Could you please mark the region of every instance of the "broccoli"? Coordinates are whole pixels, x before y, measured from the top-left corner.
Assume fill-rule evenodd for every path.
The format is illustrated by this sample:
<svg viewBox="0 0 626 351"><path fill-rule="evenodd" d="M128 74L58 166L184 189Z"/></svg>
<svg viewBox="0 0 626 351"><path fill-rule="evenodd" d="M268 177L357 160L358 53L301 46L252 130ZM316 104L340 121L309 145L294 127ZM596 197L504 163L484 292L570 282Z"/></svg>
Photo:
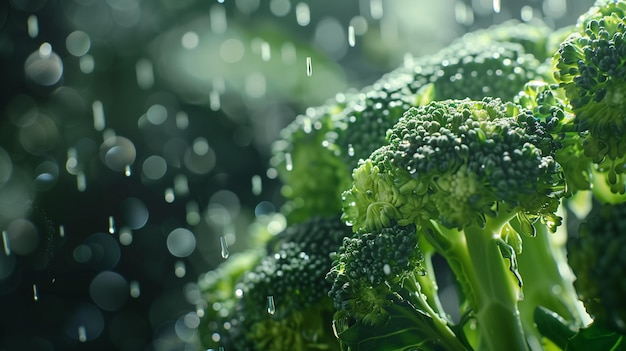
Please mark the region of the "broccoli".
<svg viewBox="0 0 626 351"><path fill-rule="evenodd" d="M626 190L624 177L626 158L625 154L626 150L626 103L624 99L626 95L626 42L624 37L626 29L626 20L624 16L626 8L626 1L598 1L594 7L580 18L576 32L572 33L560 46L554 57L554 77L563 89L575 116L574 123L577 132L583 135L582 147L586 156L591 158L595 166L595 176L608 184L612 193L623 194Z"/></svg>
<svg viewBox="0 0 626 351"><path fill-rule="evenodd" d="M423 107L409 109L388 134L389 144L378 149L353 172L353 187L343 193L344 217L358 237L362 233L375 233L396 223L403 225L415 224L431 246L445 258L458 279L469 307L478 325L479 347L490 350L516 349L525 350L527 346L517 305L522 281L517 270L514 245L520 243L519 233L535 236L534 223L544 225L552 232L561 219L555 214L564 191L563 172L553 158L557 145L543 124L539 123L531 113L520 106L497 99L486 98L480 101L466 99L433 102ZM514 218L517 225L508 224Z"/></svg>
<svg viewBox="0 0 626 351"><path fill-rule="evenodd" d="M294 350L298 351L326 349L338 349L338 343L331 329L333 302L326 294L330 289L330 283L326 283L324 278L331 265L330 253L338 250L343 238L351 232L338 217L315 217L296 225L291 226L268 242L264 256L254 265L241 274L228 292L233 306L220 314L217 323L210 321L206 323L215 329L204 333L212 338L204 341L204 346L216 348L220 346L230 350ZM218 338L212 339L215 333L219 334Z"/></svg>
<svg viewBox="0 0 626 351"><path fill-rule="evenodd" d="M358 93L340 94L325 105L309 109L281 131L281 139L274 144L271 165L276 169L284 185L283 194L288 201L283 209L291 223L300 222L313 215L329 215L341 213L341 201L338 195L351 184L350 174L360 159L365 159L377 148L385 143L385 133L409 107L423 106L433 100L493 97L512 99L528 80L535 78L540 61L531 54L525 52L523 45L513 40L505 42L503 32L513 39L520 32L508 28L519 28L517 24L509 23L489 29L500 34L490 37L485 31L479 35L462 38L436 53L415 59L409 64L397 68ZM319 182L322 177L328 181Z"/></svg>
<svg viewBox="0 0 626 351"><path fill-rule="evenodd" d="M618 332L626 335L626 302L623 298L626 294L626 285L624 281L626 266L624 251L626 247L626 202L615 205L606 204L592 211L581 225L576 235L572 236L567 244L569 262L576 276L575 286L585 306L596 322L606 325Z"/></svg>

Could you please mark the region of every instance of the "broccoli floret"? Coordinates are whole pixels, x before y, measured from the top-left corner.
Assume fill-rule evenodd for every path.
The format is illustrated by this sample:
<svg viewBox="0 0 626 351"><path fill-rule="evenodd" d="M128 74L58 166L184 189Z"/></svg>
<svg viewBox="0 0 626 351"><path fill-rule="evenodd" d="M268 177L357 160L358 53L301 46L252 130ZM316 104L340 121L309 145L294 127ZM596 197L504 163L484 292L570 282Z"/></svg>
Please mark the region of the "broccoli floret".
<svg viewBox="0 0 626 351"><path fill-rule="evenodd" d="M626 302L624 298L626 294L626 286L624 279L626 271L626 215L626 202L615 205L603 205L591 212L580 227L576 235L572 235L567 245L569 262L576 276L574 284L589 313L594 317L595 323L600 323L608 326L618 332L626 335Z"/></svg>
<svg viewBox="0 0 626 351"><path fill-rule="evenodd" d="M482 35L458 40L439 52L416 59L412 63L399 67L356 94L340 94L336 99L321 107L308 109L306 114L299 116L281 132L281 140L275 143L271 163L276 169L284 185L283 195L289 200L282 212L286 212L290 223L300 222L310 216L341 213L341 201L338 194L349 186L351 170L357 166L359 160L367 158L371 152L385 143L385 133L408 108L424 105L434 100L471 98L478 99L489 96L511 100L527 81L534 78L540 63L534 56L525 52L523 46L515 42L506 42Z"/></svg>
<svg viewBox="0 0 626 351"><path fill-rule="evenodd" d="M217 349L218 345L229 345L233 342L229 337L229 330L236 327L235 310L238 300L234 292L237 281L248 271L255 267L266 254L265 250L261 248L251 248L251 249L233 254L225 261L216 268L200 276L198 284L203 296L203 300L207 302L207 306L199 306L202 316L198 331L200 336L199 340L203 347L208 349L213 348Z"/></svg>
<svg viewBox="0 0 626 351"><path fill-rule="evenodd" d="M489 350L526 349L526 342L517 306L522 282L518 274L513 243L520 243L519 232L532 236L536 233L532 223L540 223L553 231L561 219L555 214L564 191L563 173L553 158L558 146L543 124L536 120L530 111L512 103L505 103L498 99L485 98L481 101L466 100L445 100L408 110L388 134L389 144L378 149L353 172L353 187L343 194L345 220L352 225L355 232L377 232L396 223L403 225L415 224L431 245L445 258L458 279L470 309L478 324L479 346ZM514 218L519 225L507 225Z"/></svg>
<svg viewBox="0 0 626 351"><path fill-rule="evenodd" d="M451 323L440 304L435 290L430 286L435 280L428 268L414 225L404 226L395 225L382 229L376 233L370 232L358 233L349 238L345 238L339 252L334 255L333 267L326 278L333 284L329 294L333 299L336 310L335 321L338 337L350 347L355 348L377 349L377 345L395 345L401 334L404 344L398 346L406 348L409 342L423 350L468 350L469 345L463 343L450 327ZM376 330L376 336L366 339L350 337L351 331L359 329L362 335L369 330Z"/></svg>
<svg viewBox="0 0 626 351"><path fill-rule="evenodd" d="M555 78L563 88L576 117L574 123L578 132L584 134L582 145L585 154L596 164L597 176L609 183L611 192L622 194L626 191L624 175L626 159L626 99L626 67L624 63L626 59L626 20L624 16L626 1L599 1L588 13L582 16L579 22L579 31L571 34L561 45L554 57Z"/></svg>
<svg viewBox="0 0 626 351"><path fill-rule="evenodd" d="M226 316L221 316L220 321L228 321L228 327L215 332L221 333L218 341L213 340L212 347L221 346L226 349L241 350L294 350L298 351L326 349L338 349L339 345L331 328L333 309L333 301L327 296L332 284L325 282L325 277L332 264L330 253L338 250L343 238L351 232L338 217L316 217L288 228L268 243L265 256L260 259L256 265L240 276L230 293L236 301Z"/></svg>

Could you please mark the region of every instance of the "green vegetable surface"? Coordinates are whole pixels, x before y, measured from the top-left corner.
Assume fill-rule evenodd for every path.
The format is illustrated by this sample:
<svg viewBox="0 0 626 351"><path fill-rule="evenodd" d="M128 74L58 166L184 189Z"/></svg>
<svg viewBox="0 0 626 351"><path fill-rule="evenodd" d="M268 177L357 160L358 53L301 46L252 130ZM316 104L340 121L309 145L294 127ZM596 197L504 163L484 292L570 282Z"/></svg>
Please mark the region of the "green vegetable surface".
<svg viewBox="0 0 626 351"><path fill-rule="evenodd" d="M284 129L275 144L270 166L276 169L283 184L285 232L269 240L264 248L253 248L224 263L200 282L208 304L199 333L203 346L217 350L376 350L531 351L625 350L626 227L626 1L600 0L574 23L564 28L509 22L467 34L433 55L413 58L366 88L338 95L322 106L309 108Z"/></svg>

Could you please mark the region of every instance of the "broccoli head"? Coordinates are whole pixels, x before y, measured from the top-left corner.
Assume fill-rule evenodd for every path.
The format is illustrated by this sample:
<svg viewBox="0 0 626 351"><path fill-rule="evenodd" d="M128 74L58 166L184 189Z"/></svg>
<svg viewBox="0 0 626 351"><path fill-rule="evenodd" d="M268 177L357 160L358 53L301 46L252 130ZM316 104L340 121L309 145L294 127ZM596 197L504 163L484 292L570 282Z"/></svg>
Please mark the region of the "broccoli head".
<svg viewBox="0 0 626 351"><path fill-rule="evenodd" d="M524 50L523 40L514 40L517 36L510 34L511 42L505 40L503 35L488 36L486 32L480 35L462 38L436 53L411 60L406 64L395 69L358 93L340 94L326 105L308 109L304 115L299 116L281 132L281 139L274 144L272 166L276 168L284 185L283 192L288 201L284 210L290 223L300 222L309 216L341 213L341 199L337 195L350 186L350 174L361 159L365 159L376 149L386 143L385 134L410 107L422 106L434 100L494 97L511 100L527 81L536 77L540 61ZM498 32L507 33L503 26L489 29Z"/></svg>
<svg viewBox="0 0 626 351"><path fill-rule="evenodd" d="M577 234L572 236L567 244L569 262L576 276L575 286L585 306L597 323L601 323L610 327L622 334L626 334L626 303L623 298L626 294L626 284L624 284L624 275L626 271L625 251L626 245L626 202L615 205L603 205L591 212L581 225Z"/></svg>
<svg viewBox="0 0 626 351"><path fill-rule="evenodd" d="M626 59L626 20L624 16L626 1L599 1L588 13L582 16L579 24L580 30L570 35L561 45L554 57L554 77L564 89L576 117L574 121L578 132L586 134L581 142L586 156L591 158L599 171L610 185L612 193L625 193L624 165L626 161L626 99L626 67L624 63Z"/></svg>
<svg viewBox="0 0 626 351"><path fill-rule="evenodd" d="M333 309L333 301L327 296L332 284L325 282L325 277L331 266L330 253L338 250L342 239L351 232L338 217L316 217L299 224L290 226L268 243L265 256L260 259L257 264L241 275L234 285L231 295L236 302L232 308L224 312L219 321L227 323L228 328L221 327L207 334L219 333L220 337L209 346L221 346L226 349L247 350L303 350L337 349L338 344L331 328Z"/></svg>
<svg viewBox="0 0 626 351"><path fill-rule="evenodd" d="M526 348L517 306L522 281L517 270L515 245L520 242L519 233L535 236L535 225L542 225L553 232L561 219L555 214L565 190L562 170L553 158L559 146L543 123L534 117L532 111L499 99L486 98L479 101L469 99L437 101L422 107L409 109L387 134L389 144L378 149L353 172L353 187L343 193L344 217L356 233L378 232L390 226L415 224L423 237L445 258L458 279L468 304L479 325L481 345L487 349ZM499 336L493 335L497 329L508 331ZM513 219L517 220L515 227L507 224Z"/></svg>

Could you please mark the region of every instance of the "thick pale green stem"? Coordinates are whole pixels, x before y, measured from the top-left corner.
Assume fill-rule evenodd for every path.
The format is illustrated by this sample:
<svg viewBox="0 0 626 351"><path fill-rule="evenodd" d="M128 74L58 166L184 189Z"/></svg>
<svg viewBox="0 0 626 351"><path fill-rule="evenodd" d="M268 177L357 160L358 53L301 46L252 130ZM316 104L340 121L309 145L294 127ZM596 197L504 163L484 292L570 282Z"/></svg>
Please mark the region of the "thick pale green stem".
<svg viewBox="0 0 626 351"><path fill-rule="evenodd" d="M513 351L517 350L524 351L528 349L517 307L518 291L515 280L502 256L498 244L499 230L492 234L474 225L464 229L469 255L476 273L477 286L474 287L477 299L476 317L480 335L481 349L493 351L508 350Z"/></svg>
<svg viewBox="0 0 626 351"><path fill-rule="evenodd" d="M524 328L527 336L532 337L531 348L540 350L541 337L535 325L534 319L535 307L542 306L555 312L571 324L581 327L590 320L577 296L573 283L574 277L568 265L563 245L565 238L558 239L567 233L550 233L544 225L535 225L537 237L523 239L523 252L517 256L520 274L524 277L523 298L519 303L519 307Z"/></svg>

